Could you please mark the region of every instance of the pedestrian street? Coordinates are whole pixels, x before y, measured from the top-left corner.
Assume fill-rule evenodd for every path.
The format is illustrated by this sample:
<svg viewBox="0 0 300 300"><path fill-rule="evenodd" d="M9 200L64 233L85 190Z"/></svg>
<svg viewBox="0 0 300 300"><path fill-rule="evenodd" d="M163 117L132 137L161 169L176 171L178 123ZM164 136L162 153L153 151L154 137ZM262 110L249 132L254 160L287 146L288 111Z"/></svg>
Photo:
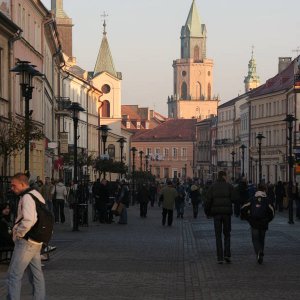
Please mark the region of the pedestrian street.
<svg viewBox="0 0 300 300"><path fill-rule="evenodd" d="M51 244L58 248L51 256L49 261L45 262L44 272L46 283L47 299L52 300L72 299L85 300L173 299L223 299L300 299L300 250L300 221L291 226L287 223L289 215L286 211L277 215L271 224L266 238L265 259L262 265L257 264L251 242L249 224L232 216L232 237L231 241L232 264L217 265L212 219L206 219L201 208L199 219L193 219L191 206L186 207L183 219L174 219L173 227L161 226L161 207L149 208L147 218L140 218L138 205L128 208L128 225L113 224L100 224L96 222L90 222L88 227L80 227L80 232L72 232L68 218L66 224L55 224L55 231ZM7 264L0 264L0 299L6 299L5 279ZM31 299L28 281L25 275L21 299Z"/></svg>

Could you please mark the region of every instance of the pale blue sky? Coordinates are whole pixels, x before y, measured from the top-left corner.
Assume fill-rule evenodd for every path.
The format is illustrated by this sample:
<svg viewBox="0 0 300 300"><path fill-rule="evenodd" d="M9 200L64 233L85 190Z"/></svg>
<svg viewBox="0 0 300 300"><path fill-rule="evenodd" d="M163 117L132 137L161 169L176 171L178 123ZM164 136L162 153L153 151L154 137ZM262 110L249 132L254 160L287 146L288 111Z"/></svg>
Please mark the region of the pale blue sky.
<svg viewBox="0 0 300 300"><path fill-rule="evenodd" d="M173 71L172 64L173 60L180 58L180 34L181 26L185 24L192 0L64 0L64 10L73 20L73 54L76 58L79 66L87 70L93 70L102 37L103 23L101 16L104 10L108 15L107 22L108 38L116 69L123 74L122 89L122 104L137 104L141 106L148 106L163 114L167 114L167 97L173 93ZM208 0L204 1L196 0L198 9L202 23L206 24L208 33L207 48L207 57L214 59L214 84L213 93L220 96L221 103L227 101L244 92L243 80L247 74L248 62L251 56L251 46L255 47L254 53L257 63L257 70L262 83L277 73L278 65L278 57L285 56L296 57L297 53L291 51L300 48L300 33L299 0ZM50 0L42 0L46 7L50 8Z"/></svg>

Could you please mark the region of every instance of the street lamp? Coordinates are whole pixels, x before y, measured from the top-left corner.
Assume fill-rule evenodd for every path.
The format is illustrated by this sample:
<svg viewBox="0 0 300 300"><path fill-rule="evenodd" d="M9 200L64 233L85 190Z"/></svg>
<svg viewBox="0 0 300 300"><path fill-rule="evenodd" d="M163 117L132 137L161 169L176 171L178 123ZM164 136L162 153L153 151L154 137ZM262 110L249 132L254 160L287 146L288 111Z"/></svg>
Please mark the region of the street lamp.
<svg viewBox="0 0 300 300"><path fill-rule="evenodd" d="M108 126L109 125L102 125L96 129L100 130L101 134L101 138L103 143L103 154L106 154L106 143L108 135L108 131L111 130Z"/></svg>
<svg viewBox="0 0 300 300"><path fill-rule="evenodd" d="M288 223L290 224L294 224L293 217L293 199L292 195L293 183L293 170L294 160L292 154L292 138L293 122L297 120L292 114L287 114L286 118L282 121L286 121L288 126L289 134L287 138L289 142L289 154L288 158L289 170L289 184L288 188L289 206L289 219Z"/></svg>
<svg viewBox="0 0 300 300"><path fill-rule="evenodd" d="M235 157L236 152L234 150L230 153L232 156L232 181L234 181L234 176L235 178L234 174L235 176L234 171Z"/></svg>
<svg viewBox="0 0 300 300"><path fill-rule="evenodd" d="M121 159L121 163L123 163L123 154L124 144L126 141L127 140L123 137L122 137L116 141L120 144L120 151Z"/></svg>
<svg viewBox="0 0 300 300"><path fill-rule="evenodd" d="M244 177L244 161L245 157L244 156L246 147L247 148L243 143L240 147L240 148L242 151L242 177Z"/></svg>
<svg viewBox="0 0 300 300"><path fill-rule="evenodd" d="M185 162L184 169L185 173L184 175L185 179L184 177L185 181L187 178L187 165Z"/></svg>
<svg viewBox="0 0 300 300"><path fill-rule="evenodd" d="M137 150L137 148L136 147L132 147L130 150L132 153L132 205L134 205L135 201L135 172L135 157Z"/></svg>
<svg viewBox="0 0 300 300"><path fill-rule="evenodd" d="M140 165L140 171L142 171L142 160L144 152L142 150L140 151L139 151Z"/></svg>
<svg viewBox="0 0 300 300"><path fill-rule="evenodd" d="M261 149L262 139L265 138L262 133L258 133L256 137L258 140L258 156L259 172L259 183L262 183L262 171L261 154Z"/></svg>
<svg viewBox="0 0 300 300"><path fill-rule="evenodd" d="M29 61L18 61L15 67L10 70L10 72L18 73L20 80L20 84L22 92L22 96L25 100L25 172L29 174L29 165L30 163L29 158L30 144L30 119L29 102L32 98L33 87L32 83L33 77L40 77L44 75L35 69L36 66L31 64Z"/></svg>
<svg viewBox="0 0 300 300"><path fill-rule="evenodd" d="M72 102L70 106L67 109L71 112L71 116L73 120L74 130L74 138L73 136L74 142L74 175L73 180L76 185L78 181L77 174L77 164L78 166L77 157L77 139L78 141L77 132L79 116L79 113L85 111L85 110L80 104L76 102ZM78 231L78 197L75 197L75 199L73 207L73 231Z"/></svg>

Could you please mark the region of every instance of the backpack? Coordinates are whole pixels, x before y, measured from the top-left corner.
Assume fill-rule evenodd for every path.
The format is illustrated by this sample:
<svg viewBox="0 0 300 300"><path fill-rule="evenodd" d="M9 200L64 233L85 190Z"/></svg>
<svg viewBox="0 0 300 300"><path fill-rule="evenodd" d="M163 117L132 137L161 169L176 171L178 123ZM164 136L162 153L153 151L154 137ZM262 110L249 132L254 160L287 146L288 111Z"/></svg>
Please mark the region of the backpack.
<svg viewBox="0 0 300 300"><path fill-rule="evenodd" d="M38 198L34 195L30 193L28 193L32 198L35 201L37 214L37 221L30 230L26 233L25 238L29 238L35 241L44 243L46 245L48 244L52 236L54 223L54 217L50 210L47 208L46 204L45 204L38 200Z"/></svg>
<svg viewBox="0 0 300 300"><path fill-rule="evenodd" d="M256 196L258 197L253 197L251 201L250 216L255 219L262 219L266 217L267 215L268 206L268 202L266 197Z"/></svg>

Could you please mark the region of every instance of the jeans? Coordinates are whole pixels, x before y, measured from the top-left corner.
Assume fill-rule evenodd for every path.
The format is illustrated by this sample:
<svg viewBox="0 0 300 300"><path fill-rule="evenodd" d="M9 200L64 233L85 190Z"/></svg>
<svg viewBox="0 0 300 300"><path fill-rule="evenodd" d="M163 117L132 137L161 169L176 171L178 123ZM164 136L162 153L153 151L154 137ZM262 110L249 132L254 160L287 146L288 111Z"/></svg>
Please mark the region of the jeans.
<svg viewBox="0 0 300 300"><path fill-rule="evenodd" d="M215 216L214 217L214 225L216 241L217 253L218 260L223 260L223 253L225 257L231 257L230 242L231 222L231 216L229 215L217 215ZM223 230L224 240L224 253L223 251L222 232Z"/></svg>
<svg viewBox="0 0 300 300"><path fill-rule="evenodd" d="M41 263L40 252L43 244L36 244L31 242L24 239L19 239L15 241L15 245L13 253L8 271L7 280L8 291L7 300L19 300L21 291L22 279L25 270L27 270L30 283L31 283L33 292L33 299L38 300L45 300L45 283L43 273L41 267Z"/></svg>
<svg viewBox="0 0 300 300"><path fill-rule="evenodd" d="M266 230L264 229L258 229L251 227L252 237L252 241L256 255L260 252L264 253L265 236Z"/></svg>
<svg viewBox="0 0 300 300"><path fill-rule="evenodd" d="M61 223L63 223L65 222L64 207L64 203L65 203L64 199L55 199L53 204L54 206L54 210L55 222L59 222L59 216L60 218Z"/></svg>
<svg viewBox="0 0 300 300"><path fill-rule="evenodd" d="M163 207L162 216L162 225L164 226L166 222L166 217L168 214L168 226L171 226L173 221L173 210L168 209L164 208Z"/></svg>
<svg viewBox="0 0 300 300"><path fill-rule="evenodd" d="M198 202L194 202L193 204L192 202L193 208L193 217L196 218L197 218L198 214L199 207L199 203Z"/></svg>
<svg viewBox="0 0 300 300"><path fill-rule="evenodd" d="M140 202L140 215L141 217L145 217L147 216L147 212L148 204L147 202Z"/></svg>

